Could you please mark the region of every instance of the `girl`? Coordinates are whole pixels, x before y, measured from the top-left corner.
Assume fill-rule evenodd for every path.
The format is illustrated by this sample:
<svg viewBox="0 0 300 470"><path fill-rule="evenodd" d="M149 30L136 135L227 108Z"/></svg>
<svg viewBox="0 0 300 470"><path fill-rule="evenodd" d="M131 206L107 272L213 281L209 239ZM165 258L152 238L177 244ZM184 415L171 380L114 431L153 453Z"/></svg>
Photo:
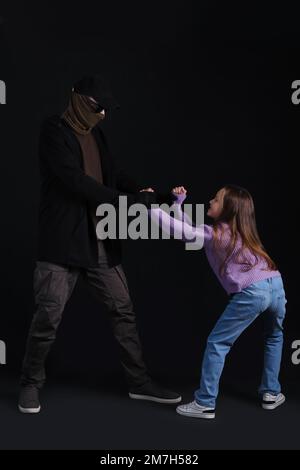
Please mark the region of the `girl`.
<svg viewBox="0 0 300 470"><path fill-rule="evenodd" d="M177 412L184 416L210 419L215 417L215 407L219 383L226 356L235 341L240 335L258 316L264 312L264 336L265 340L264 367L259 392L262 396L262 407L267 410L273 410L285 401L278 379L281 359L283 340L282 326L285 315L286 298L282 278L274 263L265 251L257 232L253 199L247 190L233 185L225 185L211 201L207 215L213 219L212 225L192 226L192 222L181 210L181 205L187 194L183 186L172 189L176 199L174 206L177 219L171 217L159 208L150 210L151 218L166 231L172 229L184 241L191 241L191 237L196 233L204 238L204 248L209 262L220 282L231 298L228 304L209 336L203 360L200 386L194 395L194 401L177 407Z"/></svg>

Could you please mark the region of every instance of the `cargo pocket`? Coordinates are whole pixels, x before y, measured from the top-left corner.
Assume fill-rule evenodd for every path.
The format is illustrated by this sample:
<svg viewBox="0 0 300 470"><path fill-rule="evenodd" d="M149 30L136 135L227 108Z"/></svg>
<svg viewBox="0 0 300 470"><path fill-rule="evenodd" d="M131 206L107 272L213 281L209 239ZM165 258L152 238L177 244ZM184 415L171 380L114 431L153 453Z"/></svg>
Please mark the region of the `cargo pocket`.
<svg viewBox="0 0 300 470"><path fill-rule="evenodd" d="M33 286L36 304L47 300L49 290L52 277L52 272L48 270L44 269L41 269L41 268L37 266L34 271L33 282Z"/></svg>
<svg viewBox="0 0 300 470"><path fill-rule="evenodd" d="M129 290L126 277L122 267L121 265L117 265L114 267L119 277L120 278L127 293L129 294Z"/></svg>

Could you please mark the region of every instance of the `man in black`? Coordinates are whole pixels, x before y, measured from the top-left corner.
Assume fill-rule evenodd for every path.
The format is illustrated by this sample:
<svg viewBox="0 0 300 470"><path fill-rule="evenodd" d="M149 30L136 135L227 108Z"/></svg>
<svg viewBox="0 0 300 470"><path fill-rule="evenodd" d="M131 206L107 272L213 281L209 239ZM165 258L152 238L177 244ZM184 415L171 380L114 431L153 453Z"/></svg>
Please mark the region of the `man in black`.
<svg viewBox="0 0 300 470"><path fill-rule="evenodd" d="M106 111L118 107L103 78L97 75L82 79L74 85L68 107L62 116L54 116L45 120L40 133L39 150L41 181L41 193L39 215L39 234L38 259L34 274L34 291L37 308L30 327L23 364L19 402L19 410L26 413L36 413L40 411L39 392L45 381L45 362L51 346L55 339L64 308L73 291L77 279L80 274L108 309L112 323L114 334L120 348L121 360L125 373L131 398L150 400L162 403L177 403L182 399L178 394L164 389L151 380L144 363L133 309L124 272L121 265L120 241L110 239L98 240L96 234L96 207L102 203L110 203L117 207L120 195L127 196L128 205L139 201L147 206L153 203L172 202L171 196L159 195L149 188L144 190L124 174L116 170L105 139L99 123L105 116Z"/></svg>

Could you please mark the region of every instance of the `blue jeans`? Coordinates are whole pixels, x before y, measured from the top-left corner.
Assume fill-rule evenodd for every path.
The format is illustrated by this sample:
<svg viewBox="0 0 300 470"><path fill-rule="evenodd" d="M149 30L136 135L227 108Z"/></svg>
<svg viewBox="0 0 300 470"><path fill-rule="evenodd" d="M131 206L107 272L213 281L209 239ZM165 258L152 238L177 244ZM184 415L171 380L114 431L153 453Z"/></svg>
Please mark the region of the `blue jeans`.
<svg viewBox="0 0 300 470"><path fill-rule="evenodd" d="M283 322L285 315L285 308L286 300L284 288L281 276L275 276L252 284L240 292L233 295L229 303L210 334L208 338L203 360L200 387L195 393L195 399L198 404L209 407L215 407L216 399L218 394L219 382L226 356L233 344L241 334L259 315L263 313L264 323L264 339L265 343L264 356L264 366L259 393L269 392L275 394L280 393L281 389L278 379L280 369L283 341Z"/></svg>

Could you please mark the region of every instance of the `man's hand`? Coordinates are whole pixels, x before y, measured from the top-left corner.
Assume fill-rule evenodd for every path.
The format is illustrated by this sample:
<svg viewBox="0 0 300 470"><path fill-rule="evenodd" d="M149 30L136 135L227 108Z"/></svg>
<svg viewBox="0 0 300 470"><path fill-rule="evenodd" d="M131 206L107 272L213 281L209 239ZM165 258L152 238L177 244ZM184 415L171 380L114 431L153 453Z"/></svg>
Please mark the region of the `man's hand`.
<svg viewBox="0 0 300 470"><path fill-rule="evenodd" d="M140 192L153 192L155 191L151 188L147 188L140 190Z"/></svg>

